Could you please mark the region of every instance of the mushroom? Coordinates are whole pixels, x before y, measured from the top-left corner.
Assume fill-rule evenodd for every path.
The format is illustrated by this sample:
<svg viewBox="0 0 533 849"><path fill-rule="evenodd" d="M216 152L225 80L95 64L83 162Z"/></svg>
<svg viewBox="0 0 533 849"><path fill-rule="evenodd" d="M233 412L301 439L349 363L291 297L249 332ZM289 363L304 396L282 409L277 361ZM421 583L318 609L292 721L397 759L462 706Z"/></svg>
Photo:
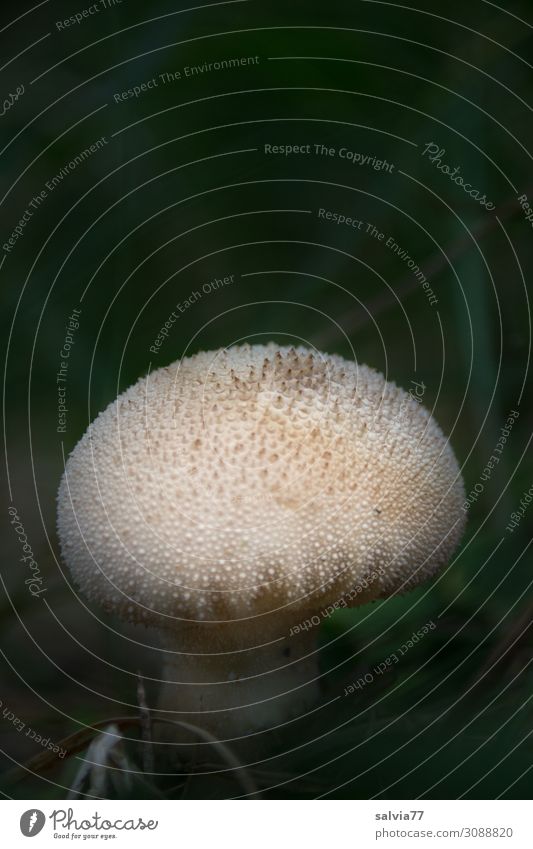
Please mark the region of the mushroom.
<svg viewBox="0 0 533 849"><path fill-rule="evenodd" d="M436 422L417 399L369 367L335 356L269 343L202 352L152 372L124 392L95 419L68 459L58 494L58 526L62 555L80 589L110 613L160 630L164 660L159 708L164 716L193 723L220 737L235 739L279 725L309 709L318 696L317 627L328 611L402 593L435 575L456 548L464 528L463 483L452 449Z"/></svg>

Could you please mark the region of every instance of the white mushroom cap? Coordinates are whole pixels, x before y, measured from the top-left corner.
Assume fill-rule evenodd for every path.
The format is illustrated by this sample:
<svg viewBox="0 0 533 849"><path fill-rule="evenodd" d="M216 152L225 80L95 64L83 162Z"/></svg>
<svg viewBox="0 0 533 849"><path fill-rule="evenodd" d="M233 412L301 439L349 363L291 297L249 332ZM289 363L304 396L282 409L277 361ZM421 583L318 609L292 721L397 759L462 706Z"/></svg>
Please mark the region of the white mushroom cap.
<svg viewBox="0 0 533 849"><path fill-rule="evenodd" d="M140 379L96 418L69 457L58 495L58 527L63 557L86 595L126 618L170 628L185 621L240 619L281 609L296 617L335 602L366 581L368 589L354 594L350 605L404 591L433 576L449 559L464 530L463 485L455 457L439 426L420 404L373 369L333 356L268 344L199 353Z"/></svg>

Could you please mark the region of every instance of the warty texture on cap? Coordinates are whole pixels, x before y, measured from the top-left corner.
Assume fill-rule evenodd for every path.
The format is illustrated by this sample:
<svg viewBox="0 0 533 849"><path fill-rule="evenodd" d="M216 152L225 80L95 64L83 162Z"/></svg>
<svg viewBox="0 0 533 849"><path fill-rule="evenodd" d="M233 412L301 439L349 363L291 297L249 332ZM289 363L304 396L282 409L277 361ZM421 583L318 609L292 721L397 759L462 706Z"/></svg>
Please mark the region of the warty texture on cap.
<svg viewBox="0 0 533 849"><path fill-rule="evenodd" d="M463 485L454 453L435 420L410 395L367 366L303 348L280 347L271 343L199 353L143 377L100 413L70 455L58 494L58 527L62 554L80 588L92 599L129 620L171 628L185 622L244 619L282 609L299 615L334 601L367 579L369 588L357 595L355 604L407 590L435 574L448 561L464 529Z"/></svg>

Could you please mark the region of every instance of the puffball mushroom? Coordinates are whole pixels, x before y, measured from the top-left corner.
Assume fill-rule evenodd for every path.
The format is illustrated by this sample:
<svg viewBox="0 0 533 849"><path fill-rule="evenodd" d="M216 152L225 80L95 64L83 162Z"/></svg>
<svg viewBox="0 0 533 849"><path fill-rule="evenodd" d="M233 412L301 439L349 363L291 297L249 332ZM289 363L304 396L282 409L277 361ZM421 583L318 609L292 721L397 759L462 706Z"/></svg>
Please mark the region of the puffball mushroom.
<svg viewBox="0 0 533 849"><path fill-rule="evenodd" d="M335 356L269 343L199 353L144 376L98 415L69 457L58 495L58 527L62 554L82 592L109 611L131 622L159 628L165 649L160 708L168 717L192 722L224 738L235 738L278 725L307 710L317 697L317 627L308 627L336 607L357 605L405 591L434 575L449 559L460 539L464 524L462 479L450 445L433 418L411 395L369 367Z"/></svg>

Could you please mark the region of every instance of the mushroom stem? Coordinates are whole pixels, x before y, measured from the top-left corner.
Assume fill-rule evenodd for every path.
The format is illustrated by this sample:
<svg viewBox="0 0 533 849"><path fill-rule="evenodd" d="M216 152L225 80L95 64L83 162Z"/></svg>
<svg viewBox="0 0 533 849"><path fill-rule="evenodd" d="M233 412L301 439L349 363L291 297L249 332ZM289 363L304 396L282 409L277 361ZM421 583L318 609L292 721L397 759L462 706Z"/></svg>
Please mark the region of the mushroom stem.
<svg viewBox="0 0 533 849"><path fill-rule="evenodd" d="M313 631L288 637L277 620L275 636L266 625L260 626L258 619L256 633L252 636L248 623L201 624L182 628L177 632L166 632L163 638L165 653L158 710L165 711L166 717L203 727L222 740L241 738L258 731L276 727L304 712L319 697L316 635Z"/></svg>

